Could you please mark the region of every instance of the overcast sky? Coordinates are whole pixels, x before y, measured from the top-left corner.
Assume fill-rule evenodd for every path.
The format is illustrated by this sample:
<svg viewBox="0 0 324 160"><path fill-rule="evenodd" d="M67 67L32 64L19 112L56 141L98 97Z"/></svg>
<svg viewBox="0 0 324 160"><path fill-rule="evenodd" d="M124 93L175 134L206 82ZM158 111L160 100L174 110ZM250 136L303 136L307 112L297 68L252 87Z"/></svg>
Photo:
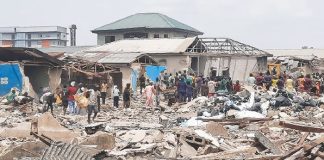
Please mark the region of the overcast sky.
<svg viewBox="0 0 324 160"><path fill-rule="evenodd" d="M300 48L304 45L319 48L324 48L324 0L0 0L1 5L0 16L1 21L0 26L21 26L44 25L57 25L67 27L71 24L77 24L77 45L92 45L96 44L96 35L90 32L91 30L132 14L140 12L157 12L165 14L179 21L189 25L205 33L204 37L228 37L263 49L276 48L282 48L286 49L295 48Z"/></svg>

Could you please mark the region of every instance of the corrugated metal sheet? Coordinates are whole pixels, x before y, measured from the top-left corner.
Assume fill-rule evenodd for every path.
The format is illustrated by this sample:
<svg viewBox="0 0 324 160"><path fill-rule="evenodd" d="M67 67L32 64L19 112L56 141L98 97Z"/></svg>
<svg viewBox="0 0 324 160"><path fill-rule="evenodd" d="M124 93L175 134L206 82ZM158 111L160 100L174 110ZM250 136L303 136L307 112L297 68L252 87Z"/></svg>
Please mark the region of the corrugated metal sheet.
<svg viewBox="0 0 324 160"><path fill-rule="evenodd" d="M127 64L132 62L135 61L135 60L143 55L142 53L114 53L112 54L106 55L106 56L102 58L98 61L99 63L114 64Z"/></svg>
<svg viewBox="0 0 324 160"><path fill-rule="evenodd" d="M101 46L88 49L87 52L130 52L149 53L147 54L154 53L181 53L185 52L188 47L195 41L196 37L191 37L189 38L165 39L130 39L122 40L106 44Z"/></svg>
<svg viewBox="0 0 324 160"><path fill-rule="evenodd" d="M319 58L324 58L324 49L268 49L264 51L266 51L272 54L274 55L272 56L293 56L301 58L311 58L308 56L315 56Z"/></svg>
<svg viewBox="0 0 324 160"><path fill-rule="evenodd" d="M70 56L74 57L90 61L91 62L96 62L106 64L127 64L131 63L137 59L143 56L148 56L148 55L141 53L127 53L121 52L123 53L104 52L99 52L83 51L85 52L81 52L73 54ZM152 59L151 56L150 58Z"/></svg>
<svg viewBox="0 0 324 160"><path fill-rule="evenodd" d="M95 47L93 46L66 46L62 47L55 47L43 48L39 48L37 49L45 53L61 53L70 54L80 51L88 49L92 47Z"/></svg>
<svg viewBox="0 0 324 160"><path fill-rule="evenodd" d="M64 143L58 142L53 144L44 152L44 153L41 158L41 160L94 160L91 155L87 154L84 150L86 149L80 147L80 146Z"/></svg>
<svg viewBox="0 0 324 160"><path fill-rule="evenodd" d="M116 21L112 23L103 26L95 29L91 32L105 31L118 30L123 29L144 28L157 28L162 29L160 28L177 29L186 30L188 31L195 32L200 35L203 34L203 33L196 29L192 27L180 22L165 15L158 13L139 13L132 15Z"/></svg>

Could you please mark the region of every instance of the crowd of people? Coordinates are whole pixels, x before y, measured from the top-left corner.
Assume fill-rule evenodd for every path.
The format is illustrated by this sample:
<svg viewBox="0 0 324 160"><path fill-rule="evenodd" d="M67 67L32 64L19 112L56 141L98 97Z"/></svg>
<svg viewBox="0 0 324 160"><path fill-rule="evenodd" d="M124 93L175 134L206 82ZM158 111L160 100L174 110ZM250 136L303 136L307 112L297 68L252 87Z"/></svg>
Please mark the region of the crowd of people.
<svg viewBox="0 0 324 160"><path fill-rule="evenodd" d="M88 122L91 123L91 115L92 117L92 122L96 117L98 112L100 112L102 105L106 105L106 99L108 98L113 100L113 105L114 109L119 107L119 98L121 95L121 93L116 85L112 88L111 85L104 81L99 85L94 85L93 87L89 87L81 83L80 82L77 86L75 81L72 81L68 86L64 84L62 89L58 89L55 93L48 92L44 92L39 100L44 104L43 113L50 110L53 115L53 104L62 106L63 110L63 114L82 115L88 115ZM130 84L127 84L122 94L123 98L123 105L126 109L130 107L130 103L131 91Z"/></svg>
<svg viewBox="0 0 324 160"><path fill-rule="evenodd" d="M286 71L280 73L267 71L265 74L261 73L254 75L253 76L252 72L247 80L247 84L250 85L255 85L261 87L262 89L269 90L273 89L284 90L290 93L295 92L305 92L311 95L318 96L324 92L324 74L315 73L311 75L312 74L307 74L305 75L301 74L296 76L292 73L286 73Z"/></svg>
<svg viewBox="0 0 324 160"><path fill-rule="evenodd" d="M193 99L199 96L213 97L214 96L224 94L234 94L241 91L242 87L239 81L233 83L231 77L227 76L214 76L206 77L191 72L183 71L179 71L174 74L170 73L162 72L154 82L145 77L145 73L141 75L138 80L138 86L141 97L146 99L145 106L154 110L154 100L157 107L159 105L159 101L160 94L167 90L174 90L175 101L179 103L189 102ZM92 122L96 117L97 113L101 111L101 106L106 104L106 98L112 99L113 103L111 104L115 109L120 108L129 109L133 92L129 83L125 87L122 93L117 86L104 81L99 85L94 85L93 87L89 87L81 83L76 86L76 82L72 81L69 86L65 85L54 94L46 90L40 98L44 105L44 112L50 110L53 114L53 103L56 103L62 106L63 110L63 114L73 114L88 115L88 122L91 123L91 115L92 117ZM244 84L266 90L270 90L275 89L280 90L284 90L288 92L305 92L318 96L324 92L324 74L315 73L311 75L309 74L305 75L301 74L297 76L295 74L283 72L278 74L275 69L270 72L254 74L251 73ZM12 102L14 98L15 90L7 96L8 102ZM119 107L120 96L123 102L123 107Z"/></svg>

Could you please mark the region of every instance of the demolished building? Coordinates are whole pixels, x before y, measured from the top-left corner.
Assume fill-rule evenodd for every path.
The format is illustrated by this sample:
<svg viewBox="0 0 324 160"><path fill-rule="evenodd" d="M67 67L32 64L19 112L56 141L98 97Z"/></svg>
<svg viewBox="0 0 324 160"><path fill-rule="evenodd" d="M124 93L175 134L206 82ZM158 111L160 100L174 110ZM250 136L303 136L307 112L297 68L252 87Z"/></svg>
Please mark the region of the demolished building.
<svg viewBox="0 0 324 160"><path fill-rule="evenodd" d="M268 49L266 51L274 55L268 59L269 63L278 63L282 64L281 69L283 71L292 69L292 71L299 71L304 73L305 74L309 74L318 72L319 73L324 73L324 50L322 49Z"/></svg>
<svg viewBox="0 0 324 160"><path fill-rule="evenodd" d="M317 72L321 73L321 71L320 67L321 61L318 57L311 55L309 56L278 56L272 57L267 61L271 64L280 64L280 71L293 72L298 72L305 75L308 74L316 73Z"/></svg>
<svg viewBox="0 0 324 160"><path fill-rule="evenodd" d="M205 38L191 37L189 38L156 39L130 39L122 40L106 44L95 48L96 52L132 53L140 53L149 55L157 61L159 65L167 67L167 72L172 73L189 68L191 68L197 73L202 74L206 77L212 75L219 76L226 75L230 76L235 80L245 80L251 72L259 72L267 70L267 57L271 56L271 54L246 44L244 44L228 38Z"/></svg>
<svg viewBox="0 0 324 160"><path fill-rule="evenodd" d="M121 91L123 87L125 87L127 83L131 83L133 90L136 90L138 76L139 77L144 71L145 66L150 65L156 65L157 63L152 57L146 54L140 53L134 53L136 52L128 53L122 52L118 53L108 52L100 50L97 50L97 47L94 47L87 50L85 50L69 55L70 58L75 58L89 61L89 62L101 64L104 66L110 66L115 68L117 70L114 72L110 72L109 74L112 78L114 84L118 86Z"/></svg>
<svg viewBox="0 0 324 160"><path fill-rule="evenodd" d="M30 95L36 98L42 93L42 88L49 87L50 90L53 91L59 86L61 82L61 78L62 68L63 62L52 57L36 49L30 48L20 48L14 47L6 48L0 47L0 65L1 69L0 76L1 80L0 89L0 96L4 96L6 94L10 92L11 88L16 88L21 91L26 92Z"/></svg>

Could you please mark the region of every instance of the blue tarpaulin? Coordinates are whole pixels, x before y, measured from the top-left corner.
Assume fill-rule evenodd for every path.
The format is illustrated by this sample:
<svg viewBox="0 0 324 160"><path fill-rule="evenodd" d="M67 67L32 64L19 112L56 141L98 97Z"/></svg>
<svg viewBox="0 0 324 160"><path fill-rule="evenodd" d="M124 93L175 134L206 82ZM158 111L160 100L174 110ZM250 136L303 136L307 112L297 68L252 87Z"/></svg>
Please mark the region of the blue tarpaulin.
<svg viewBox="0 0 324 160"><path fill-rule="evenodd" d="M22 74L20 70L20 68L18 64L0 64L0 96L3 96L9 93L11 89L12 88L16 87L17 88L20 90L22 90L23 81L22 78Z"/></svg>
<svg viewBox="0 0 324 160"><path fill-rule="evenodd" d="M149 78L151 81L156 82L156 78L158 78L161 71L167 70L166 69L166 67L164 66L156 66L150 65L145 67L147 78Z"/></svg>
<svg viewBox="0 0 324 160"><path fill-rule="evenodd" d="M133 92L136 93L136 89L137 85L138 74L139 74L137 70L133 70L132 68L131 77L131 84Z"/></svg>

